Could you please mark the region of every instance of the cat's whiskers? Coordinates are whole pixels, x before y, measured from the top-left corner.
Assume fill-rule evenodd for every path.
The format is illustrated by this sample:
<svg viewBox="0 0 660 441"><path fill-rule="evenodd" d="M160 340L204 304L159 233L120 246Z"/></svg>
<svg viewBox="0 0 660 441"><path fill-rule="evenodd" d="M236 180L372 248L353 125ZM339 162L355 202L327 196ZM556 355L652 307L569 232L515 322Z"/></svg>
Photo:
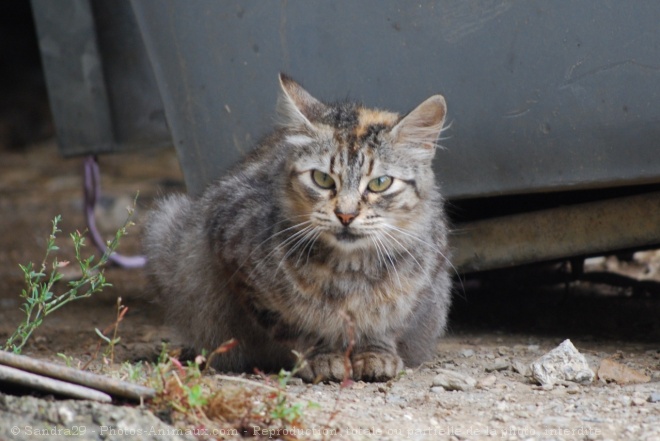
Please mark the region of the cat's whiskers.
<svg viewBox="0 0 660 441"><path fill-rule="evenodd" d="M437 245L429 243L423 239L412 233L406 230L384 222L383 226L392 230L396 231L413 239L426 246L441 256L447 263L452 269L458 278L461 284L462 291L464 292L465 290L460 274L457 269Z"/></svg>
<svg viewBox="0 0 660 441"><path fill-rule="evenodd" d="M236 275L245 265L260 248L269 241L275 238L280 235L285 233L293 229L298 228L304 225L312 223L308 220L294 225L271 235L256 246L242 262L238 266L234 272L227 279L224 284L225 287ZM298 215L293 217L282 220L273 224L266 229L261 230L260 232L266 231L267 229L271 229L275 226L285 222L290 222L293 218L308 217L307 215Z"/></svg>
<svg viewBox="0 0 660 441"><path fill-rule="evenodd" d="M321 229L317 228L317 230L314 235L313 238L305 248L308 248L306 260L306 266L309 262L310 254L316 242L320 235L321 235L322 231ZM303 252L304 254L304 247L300 255L301 257ZM298 266L298 260L295 265Z"/></svg>
<svg viewBox="0 0 660 441"><path fill-rule="evenodd" d="M374 230L371 237L372 237L379 243L382 248L383 253L389 261L397 279L398 283L400 289L403 290L403 288L400 277L396 268L396 264L395 263L396 259L393 259L391 254L386 251L388 250L383 241L383 239L379 231Z"/></svg>
<svg viewBox="0 0 660 441"><path fill-rule="evenodd" d="M432 286L432 282L429 275L427 270L418 260L408 249L405 245L400 242L396 237L383 229L382 233L388 237L393 241L406 253L410 256L422 272L425 278L429 284L429 286Z"/></svg>
<svg viewBox="0 0 660 441"><path fill-rule="evenodd" d="M252 270L248 275L247 278L250 279L253 273L260 267L269 259L282 248L287 246L301 237L311 230L315 228L315 226L311 225L311 221L307 221L299 224L293 227L289 227L281 232L287 231L292 229L292 228L306 224L309 224L302 229L297 231L290 236L284 240L270 251L267 255L259 259ZM276 235L282 232L272 235L271 238Z"/></svg>
<svg viewBox="0 0 660 441"><path fill-rule="evenodd" d="M286 253L281 259L277 266L276 274L279 270L283 262L284 262L298 249L303 246L296 262L295 266L297 267L301 256L308 244L311 239L318 231L317 226L311 226L311 228L307 229L305 233L297 239L293 245Z"/></svg>
<svg viewBox="0 0 660 441"><path fill-rule="evenodd" d="M373 242L376 253L378 264L384 267L391 282L394 282L394 280L386 259L385 256L381 250L381 247L373 235L373 233L369 233L368 236L371 240Z"/></svg>

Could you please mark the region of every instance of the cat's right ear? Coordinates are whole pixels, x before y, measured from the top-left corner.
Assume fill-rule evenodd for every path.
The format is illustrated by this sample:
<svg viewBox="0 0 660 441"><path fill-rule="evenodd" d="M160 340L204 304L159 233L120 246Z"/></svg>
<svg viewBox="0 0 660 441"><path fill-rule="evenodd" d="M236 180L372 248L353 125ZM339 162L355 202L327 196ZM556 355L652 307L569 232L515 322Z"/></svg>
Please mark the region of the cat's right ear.
<svg viewBox="0 0 660 441"><path fill-rule="evenodd" d="M282 91L278 100L277 111L279 118L279 123L284 126L296 129L307 128L313 130L314 126L311 121L319 118L325 110L326 106L311 95L295 81L281 72L279 78Z"/></svg>
<svg viewBox="0 0 660 441"><path fill-rule="evenodd" d="M432 160L435 152L436 142L442 130L445 120L447 109L444 97L440 95L434 95L426 100L402 119L392 130L396 144L406 146L409 150L410 156L423 160Z"/></svg>

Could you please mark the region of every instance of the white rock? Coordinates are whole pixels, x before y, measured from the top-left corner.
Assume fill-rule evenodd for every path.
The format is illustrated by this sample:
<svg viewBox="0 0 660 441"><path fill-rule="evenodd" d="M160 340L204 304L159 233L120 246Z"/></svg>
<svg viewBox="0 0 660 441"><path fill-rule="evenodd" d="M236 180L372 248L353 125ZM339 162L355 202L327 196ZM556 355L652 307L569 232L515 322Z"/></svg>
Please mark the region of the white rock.
<svg viewBox="0 0 660 441"><path fill-rule="evenodd" d="M539 358L531 364L532 377L542 385L552 385L560 381L571 381L584 384L593 382L595 374L590 368L585 358L574 346L571 341L567 339L554 349Z"/></svg>

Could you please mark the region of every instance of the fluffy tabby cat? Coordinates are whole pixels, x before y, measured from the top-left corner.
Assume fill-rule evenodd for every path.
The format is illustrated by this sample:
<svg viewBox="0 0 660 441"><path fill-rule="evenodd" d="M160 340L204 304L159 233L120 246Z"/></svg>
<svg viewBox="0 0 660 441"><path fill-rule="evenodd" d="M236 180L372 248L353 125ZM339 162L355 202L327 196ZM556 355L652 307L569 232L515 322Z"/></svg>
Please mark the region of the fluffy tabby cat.
<svg viewBox="0 0 660 441"><path fill-rule="evenodd" d="M256 367L267 370L292 367L295 360L292 350L306 354L307 366L298 374L307 380L341 380L346 372L344 361L351 339L350 368L354 380L383 381L394 377L404 365L415 366L430 358L445 327L450 301L451 280L448 271L447 229L442 198L435 183L431 165L446 113L445 99L439 95L432 96L407 115L369 109L355 103L322 104L288 76L280 75L282 93L277 107L280 119L277 129L227 175L211 185L199 199L177 194L161 201L150 216L145 242L151 274L169 318L197 350L213 349L232 337L239 341L237 347L213 360L218 370L249 371Z"/></svg>

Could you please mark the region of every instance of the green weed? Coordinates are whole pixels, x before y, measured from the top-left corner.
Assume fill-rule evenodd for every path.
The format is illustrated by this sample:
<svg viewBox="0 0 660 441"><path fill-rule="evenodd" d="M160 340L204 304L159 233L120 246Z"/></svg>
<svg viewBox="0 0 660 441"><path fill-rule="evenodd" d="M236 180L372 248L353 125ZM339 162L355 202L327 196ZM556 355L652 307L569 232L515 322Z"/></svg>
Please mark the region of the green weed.
<svg viewBox="0 0 660 441"><path fill-rule="evenodd" d="M62 231L58 227L62 217L58 215L52 220L52 229L47 242L46 252L41 264L38 268L31 262L26 265L19 265L23 273L26 286L21 293L21 297L25 302L22 307L25 317L14 332L5 343L4 349L19 354L33 333L43 322L46 317L65 305L75 300L89 297L112 285L106 281L103 270L111 255L119 245L120 239L127 234L127 227L132 224L133 209L129 209L129 214L125 223L116 233L113 239L107 243L107 248L97 262L94 255L84 258L82 254L82 249L86 244L84 235L77 231L69 235L74 244L75 260L81 271L82 275L78 280L68 281L68 290L61 294L54 294L54 285L61 280L63 276L59 270L71 263L67 261L61 261L55 256L49 264L49 258L60 249L55 245L56 235Z"/></svg>

